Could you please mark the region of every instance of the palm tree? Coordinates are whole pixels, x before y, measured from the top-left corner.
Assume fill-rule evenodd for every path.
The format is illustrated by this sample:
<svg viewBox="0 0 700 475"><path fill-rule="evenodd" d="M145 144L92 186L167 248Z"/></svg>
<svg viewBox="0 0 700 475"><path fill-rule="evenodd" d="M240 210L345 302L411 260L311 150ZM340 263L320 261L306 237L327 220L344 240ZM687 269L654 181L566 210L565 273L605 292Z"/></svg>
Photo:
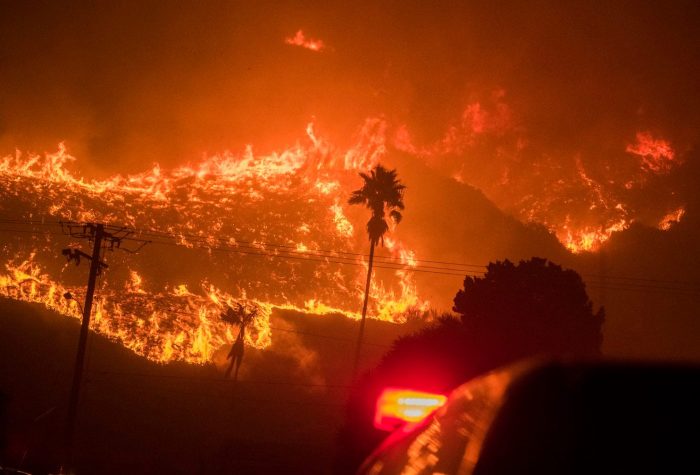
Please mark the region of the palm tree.
<svg viewBox="0 0 700 475"><path fill-rule="evenodd" d="M397 178L396 170L389 170L378 164L370 173L359 173L364 182L360 189L353 191L348 203L352 205L357 204L365 205L372 213L371 217L367 224L367 230L370 242L370 251L364 300L353 369L353 381L356 377L365 324L372 271L375 245L379 242L383 243L384 234L390 229L387 222L385 212L389 211L389 217L397 224L401 221L402 215L400 211L404 209L403 194L406 187Z"/></svg>

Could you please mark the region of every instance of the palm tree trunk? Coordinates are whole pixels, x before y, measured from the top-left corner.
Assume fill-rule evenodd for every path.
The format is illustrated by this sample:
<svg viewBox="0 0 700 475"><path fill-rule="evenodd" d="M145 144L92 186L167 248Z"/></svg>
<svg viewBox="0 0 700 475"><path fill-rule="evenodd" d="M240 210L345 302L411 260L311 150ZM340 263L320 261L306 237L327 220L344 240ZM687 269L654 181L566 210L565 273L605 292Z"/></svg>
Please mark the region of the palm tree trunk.
<svg viewBox="0 0 700 475"><path fill-rule="evenodd" d="M363 336L364 332L366 317L370 287L373 265L374 248L376 243L375 240L370 240L370 250L367 276L363 307L355 353L352 377L352 381L355 382L357 378Z"/></svg>

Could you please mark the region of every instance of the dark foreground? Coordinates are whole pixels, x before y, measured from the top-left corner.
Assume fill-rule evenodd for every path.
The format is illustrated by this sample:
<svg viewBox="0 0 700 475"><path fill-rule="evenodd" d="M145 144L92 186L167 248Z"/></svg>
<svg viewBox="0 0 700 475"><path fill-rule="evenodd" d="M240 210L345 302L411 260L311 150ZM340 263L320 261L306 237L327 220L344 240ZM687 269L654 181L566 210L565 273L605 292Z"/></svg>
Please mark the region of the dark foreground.
<svg viewBox="0 0 700 475"><path fill-rule="evenodd" d="M82 392L75 452L76 473L125 474L167 473L176 474L258 473L330 473L337 432L342 420L347 388L342 382L339 369L324 364L325 359L342 362L346 347L331 339L321 361L316 353L314 376L291 353L261 352L246 352L247 367L236 387L214 368L179 364L161 365L149 362L116 344L91 333L88 354L87 380ZM4 399L0 438L0 464L39 474L55 471L60 457L67 402L78 332L78 320L61 317L38 306L3 300L0 306L0 393ZM286 347L295 342L287 340Z"/></svg>

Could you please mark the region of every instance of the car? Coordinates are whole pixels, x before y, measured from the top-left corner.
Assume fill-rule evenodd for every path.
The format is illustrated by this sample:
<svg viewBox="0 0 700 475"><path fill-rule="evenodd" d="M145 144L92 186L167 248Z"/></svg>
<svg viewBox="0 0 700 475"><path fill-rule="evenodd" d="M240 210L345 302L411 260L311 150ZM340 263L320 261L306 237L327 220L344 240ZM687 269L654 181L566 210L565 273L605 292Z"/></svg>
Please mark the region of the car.
<svg viewBox="0 0 700 475"><path fill-rule="evenodd" d="M538 361L521 363L492 372L464 384L453 391L442 406L420 422L409 422L395 430L361 465L358 474L430 474L491 475L495 474L700 473L700 367L694 364L599 361ZM381 414L374 419L381 421Z"/></svg>

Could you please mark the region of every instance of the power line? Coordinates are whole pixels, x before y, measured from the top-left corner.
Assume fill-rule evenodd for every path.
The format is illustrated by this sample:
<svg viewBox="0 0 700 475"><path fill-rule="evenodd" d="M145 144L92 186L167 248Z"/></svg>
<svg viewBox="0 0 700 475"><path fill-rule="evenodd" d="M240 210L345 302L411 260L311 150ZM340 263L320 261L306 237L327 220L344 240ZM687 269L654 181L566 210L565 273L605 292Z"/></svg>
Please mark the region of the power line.
<svg viewBox="0 0 700 475"><path fill-rule="evenodd" d="M664 291L686 294L694 294L700 291L700 287L690 287L698 285L690 282L672 281L626 277L609 276L607 285L602 285L594 280L584 281L587 287L594 288L600 288L612 290L635 291L643 292L649 290L664 293ZM328 259L316 259L308 257L264 252L254 252L236 249L232 249L205 247L198 247L194 249L205 249L217 252L236 253L245 255L314 262L359 266L363 265L357 262L339 261ZM452 276L463 278L467 276L477 277L484 274L471 271L460 271L450 268L448 272L418 268L407 266L403 267L375 265L375 268L390 270L402 270L413 272L427 273ZM0 229L0 232L62 235L62 233L50 233L43 231L33 231ZM155 241L140 241L132 238L133 241L144 243L169 245L181 247L178 243ZM646 284L642 282L668 283L674 285L683 285L686 287L674 287ZM633 279L640 282L614 282L609 280L614 278L625 279ZM590 274L582 274L582 276L590 276Z"/></svg>
<svg viewBox="0 0 700 475"><path fill-rule="evenodd" d="M342 251L335 251L316 249L302 251L293 246L284 245L261 242L259 246L254 243L242 241L237 241L232 245L222 238L212 238L216 241L223 242L227 247L215 247L210 244L210 238L198 237L192 240L192 244L201 244L198 248L205 249L246 254L296 258L300 256L308 256L304 259L322 262L344 263L359 265L354 257L366 258L365 254ZM460 276L465 272L477 274L484 273L441 266L418 265L414 266L401 262L400 258L388 256L377 256L385 261L381 262L385 267L373 266L388 269L407 270L429 272L421 269L439 269L439 270L460 272ZM485 268L487 267L482 265L451 263L416 259L415 262L443 263L458 266ZM162 244L189 247L185 244L166 241L148 241L157 244ZM281 249L275 253L263 250L268 247ZM179 235L172 234L168 236L153 236L157 237L169 237L173 239L179 239ZM315 257L331 258L337 260L329 260L311 259ZM140 232L137 228L135 232ZM343 257L345 255L353 257Z"/></svg>
<svg viewBox="0 0 700 475"><path fill-rule="evenodd" d="M609 276L607 285L603 286L595 281L586 281L586 285L591 288L602 288L611 290L632 291L643 292L649 290L664 293L664 291L686 294L692 294L700 292L700 288L692 288L693 283L676 281L665 281L656 279L628 278L637 280L641 283L633 282L610 282L609 279L618 278L622 279L627 277L621 277ZM359 262L338 261L329 259L316 259L308 257L263 252L254 252L237 249L232 249L205 247L198 247L197 249L207 249L211 251L233 253L255 256L315 262L362 266ZM387 266L376 265L375 268L391 270L399 270L455 276L463 278L468 275L479 276L483 274L469 271L460 272L455 269L448 269L455 272L433 271L419 268ZM652 282L686 285L685 288L672 287L653 285L646 285L642 283L647 281ZM178 243L155 241L142 241L132 238L132 240L143 243L170 245L181 247ZM13 232L43 234L49 233L44 231L33 231L0 229L0 232ZM51 233L49 234L63 234L61 233Z"/></svg>
<svg viewBox="0 0 700 475"><path fill-rule="evenodd" d="M276 252L262 251L259 246L241 241L227 247L214 247L209 244L210 239L201 236L189 235L196 238L192 244L201 244L191 248L202 249L217 252L236 253L245 255L316 262L362 266L364 265L348 257L319 254L323 252L350 255L360 257L368 257L364 254L325 250L299 251L291 246L260 242L260 246L275 247L289 249ZM673 291L685 290L692 292L700 289L698 284L691 282L611 275L606 275L605 279L611 284L620 286L620 288L610 287L611 290L631 290L629 286L641 289L668 290ZM437 266L419 266L414 267L393 262L383 262L375 268L391 270L398 270L464 277L465 275L478 276L485 273L462 269ZM180 235L166 232L133 228L118 227L118 229L127 229L139 235L156 235L178 239ZM453 266L467 266L487 269L485 265L468 264L445 261L423 260L415 260L420 262L444 263ZM182 247L189 247L176 242L153 240L140 240L136 238L130 238L135 241ZM22 224L59 225L59 222L50 223L43 221L26 222L21 220L4 220ZM667 284L688 287L683 289L675 287L664 287L656 285L645 285L646 281L655 284ZM29 233L30 231L5 229L0 229L0 232L16 232ZM586 277L602 278L597 274L580 274ZM586 283L593 288L597 283L591 280ZM629 280L633 282L609 282L612 280ZM31 231L36 234L49 233L42 231ZM213 238L217 241L224 242L224 238ZM386 256L386 259L398 259Z"/></svg>
<svg viewBox="0 0 700 475"><path fill-rule="evenodd" d="M15 224L13 223L20 224L45 225L55 225L59 224L59 221L34 220L16 219L0 218L0 223Z"/></svg>
<svg viewBox="0 0 700 475"><path fill-rule="evenodd" d="M318 256L329 254L336 259L347 259L333 254L339 254L359 257L368 258L367 254L342 251L336 251L320 249L315 249L304 251L300 251L293 246L271 243L262 241L258 244L267 247L290 249L288 252ZM630 280L659 283L668 283L682 285L699 285L695 283L671 280L623 276L605 275L605 279L611 279ZM144 234L153 233L155 235L166 236L176 239L183 236L192 239L197 242L208 244L209 238L202 236L187 234L178 234L159 231L147 230L146 231L135 228L135 232ZM415 259L416 262L421 262L443 264L450 266L469 267L474 268L485 269L489 266L482 264L473 264L439 260ZM259 249L254 242L236 240L235 246L239 247L248 248ZM433 269L459 271L463 272L462 269L453 269L449 267L417 265L417 267ZM389 261L396 261L401 259L393 256L375 256L374 259L383 259ZM587 277L600 277L600 275L594 274L580 274ZM224 238L213 238L218 241L228 243ZM471 271L477 274L483 274L484 272L477 272ZM410 265L405 267L413 269ZM387 265L392 262L386 262Z"/></svg>
<svg viewBox="0 0 700 475"><path fill-rule="evenodd" d="M39 231L28 230L6 229L0 229L0 232L13 233L34 234L56 235L63 235L63 233L61 232Z"/></svg>
<svg viewBox="0 0 700 475"><path fill-rule="evenodd" d="M228 248L203 246L198 249L207 249L211 251L220 252L241 254L254 256L297 260L302 261L326 263L349 265L361 267L364 265L356 261L340 260L335 259L343 259L342 257L331 259L327 258L321 259L317 259L313 257L304 257L305 254L301 253L298 255L273 253L267 252L257 252L234 248ZM404 270L404 271L456 276L463 278L465 274L476 275L480 275L483 273L478 273L471 271L460 271L456 269L433 270L422 267L414 267L407 265L402 266L380 265L375 265L374 268L393 270ZM179 246L178 244L158 241L151 241L152 244L158 244Z"/></svg>
<svg viewBox="0 0 700 475"><path fill-rule="evenodd" d="M305 251L300 251L294 246L267 242L263 241L255 242L239 240L233 237L236 246L259 249L258 245L275 248L288 249L292 252L307 253L316 253L329 254L333 257L339 257L337 254L368 258L367 254L336 250L316 249L312 249ZM140 235L156 237L168 237L174 239L179 239L184 238L191 239L196 242L202 242L208 244L211 239L230 245L235 245L230 243L230 239L210 237L192 234L183 233L179 234L175 233L155 230L145 230L137 228L132 229ZM472 264L462 264L451 262L415 259L418 262L439 263L470 267L484 268L487 266ZM373 259L383 259L391 261L401 260L393 256L379 256L375 255Z"/></svg>
<svg viewBox="0 0 700 475"><path fill-rule="evenodd" d="M326 256L338 259L347 259L341 256L344 255L357 257L368 258L367 254L336 250L318 249L311 249L304 251L300 251L294 246L263 241L254 242L237 239L233 236L235 244L230 243L230 239L211 237L185 233L176 233L157 230L126 227L118 227L121 229L127 229L140 236L148 236L158 238L169 238L174 240L181 239L187 239L191 240L195 243L205 244L207 248L211 248L210 241L217 241L231 247L241 247L247 249L253 249L260 250L262 245L263 248L278 248L286 252L316 256ZM487 267L482 264L472 264L433 260L421 259L415 259L416 262L421 262L443 264L462 267L469 267L483 269ZM401 264L401 258L393 256L387 256L375 255L374 259L385 260L389 264L397 262ZM63 222L44 222L36 221L32 224L49 225L59 225ZM22 224L21 220L10 220L13 222ZM175 245L186 247L186 245L175 243ZM443 269L450 270L447 268L438 267ZM162 240L158 242L165 244Z"/></svg>
<svg viewBox="0 0 700 475"><path fill-rule="evenodd" d="M337 256L332 259L321 255L309 254L304 252L290 251L281 251L278 253L259 251L254 247L239 246L244 248L242 250L237 247L214 247L206 245L202 245L193 248L198 249L205 249L210 251L240 254L255 256L314 262L349 265L362 267L363 264L345 257ZM440 266L415 266L396 264L387 262L382 265L375 265L374 268L445 275L450 275L463 278L466 275L479 275L484 274L473 271L439 267ZM153 240L140 240L136 238L130 238L131 241L150 244L169 245L179 247L188 247L174 242ZM62 234L60 233L48 233L44 231L18 231L21 232L39 234ZM14 230L0 229L0 231L13 232L17 232ZM321 260L314 257L323 257Z"/></svg>

